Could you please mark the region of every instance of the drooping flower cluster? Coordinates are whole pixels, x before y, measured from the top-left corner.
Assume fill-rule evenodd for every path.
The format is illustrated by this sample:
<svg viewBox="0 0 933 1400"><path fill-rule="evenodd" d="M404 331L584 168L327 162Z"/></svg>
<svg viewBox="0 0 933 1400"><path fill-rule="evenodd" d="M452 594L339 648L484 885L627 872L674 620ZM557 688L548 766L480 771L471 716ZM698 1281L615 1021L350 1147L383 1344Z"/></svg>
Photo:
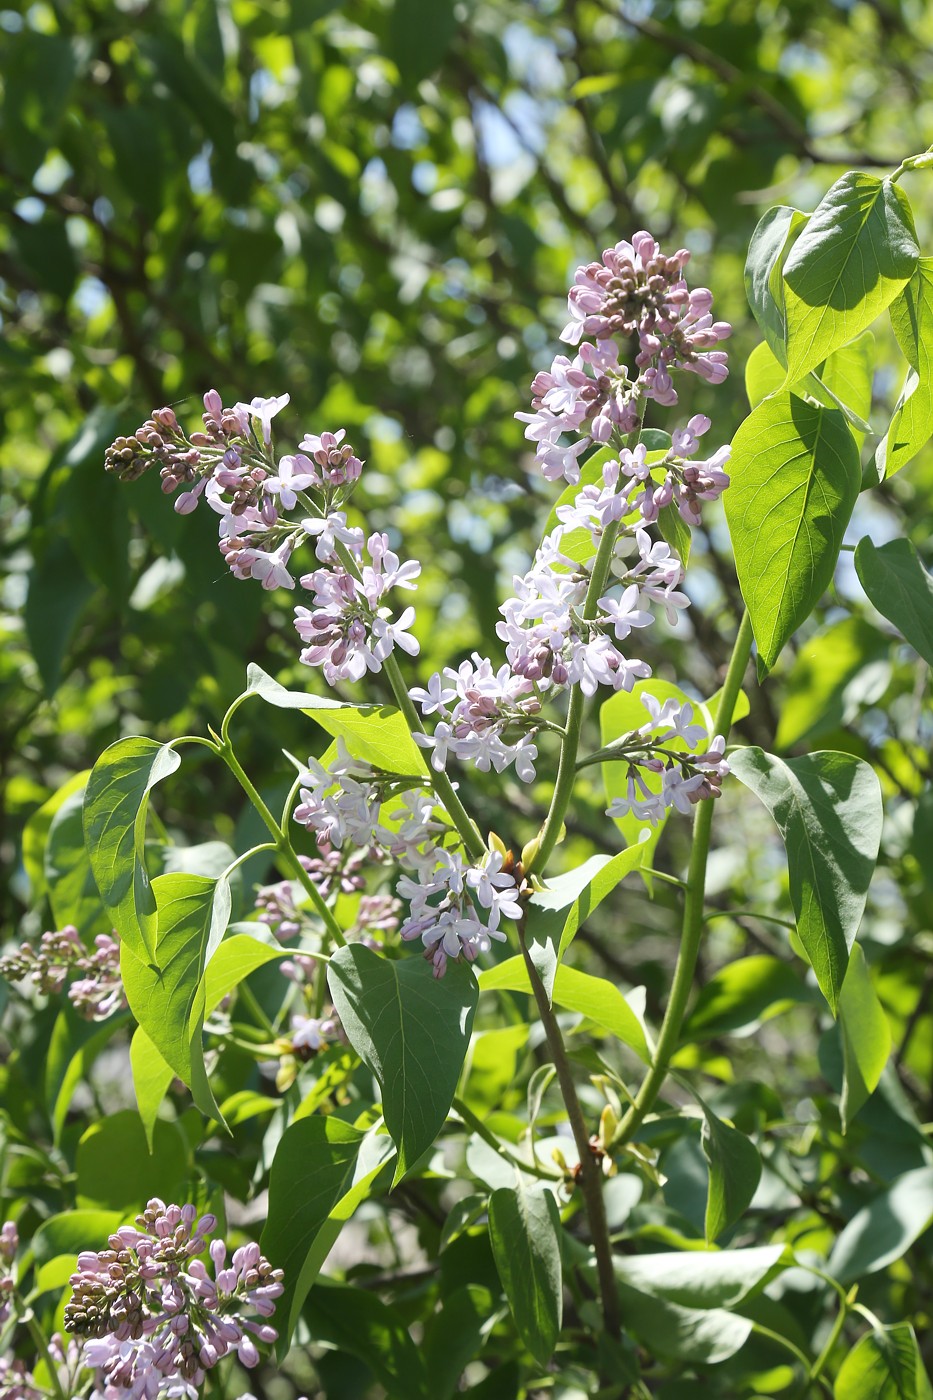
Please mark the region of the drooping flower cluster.
<svg viewBox="0 0 933 1400"><path fill-rule="evenodd" d="M381 600L394 587L413 589L422 567L416 562L401 563L397 554L390 549L387 535L372 533L366 544L370 562L363 564L362 532L344 531L342 512L336 526L333 517L328 516L318 537L317 556L328 563L301 578L301 585L313 594L313 609L297 606L295 627L305 645L299 660L310 666L320 666L330 686L341 680L359 681L368 672L378 672L395 647L417 656L420 643L408 632L415 619L414 607L407 607L394 622ZM336 541L342 538L347 564L336 559Z"/></svg>
<svg viewBox="0 0 933 1400"><path fill-rule="evenodd" d="M289 561L301 545L312 545L320 566L301 576L300 585L312 594L313 608L296 608L296 629L305 645L300 660L322 668L328 684L361 679L368 672L378 672L396 646L414 656L420 648L409 632L416 614L409 606L395 619L384 601L391 588L415 589L421 566L414 562L401 563L384 534L373 533L364 546L364 531L348 523L345 507L361 474L363 462L345 440L345 431L305 434L297 452L275 458L271 420L290 402L288 394L224 407L216 389L205 393L201 430L186 435L171 407L159 408L130 438L119 437L105 453L105 467L123 480L134 480L157 465L165 494L186 487L175 499L176 512L190 514L203 498L219 517L219 547L234 578L258 580L265 589L296 587Z"/></svg>
<svg viewBox="0 0 933 1400"><path fill-rule="evenodd" d="M24 941L19 949L0 958L0 975L13 983L28 978L40 993L54 996L62 990L70 974L77 972L84 974L68 986L68 997L81 1015L90 1021L103 1021L126 1004L120 973L120 949L115 929L113 935L97 934L93 953L88 950L74 925L67 925L62 930L43 933L38 949Z"/></svg>
<svg viewBox="0 0 933 1400"><path fill-rule="evenodd" d="M260 1358L256 1341L267 1343L277 1339L274 1327L243 1315L249 1311L268 1319L283 1288L281 1270L274 1270L254 1242L237 1249L228 1264L226 1245L220 1240L207 1241L217 1222L210 1214L198 1220L195 1207L170 1205L153 1198L133 1226L123 1226L109 1238L108 1250L81 1253L70 1282L72 1294L64 1313L66 1330L86 1339L82 1362L96 1373L97 1390L109 1397L124 1396L131 1400L184 1396L194 1399L207 1371L233 1350L245 1367L255 1366ZM208 1251L214 1276L199 1256Z"/></svg>
<svg viewBox="0 0 933 1400"><path fill-rule="evenodd" d="M313 831L326 848L350 844L379 850L414 872L415 880L404 874L396 885L399 897L410 902L410 913L399 931L404 940L420 938L438 977L443 976L448 959L464 954L469 961L490 947L490 939L504 940L500 925L502 918L519 918L518 890L512 873L503 869L503 855L490 851L479 864L470 864L457 852L442 845L451 828L437 818L433 797L419 789L401 788L398 781L352 758L338 740L338 753L328 768L310 758L294 818ZM375 895L367 906L367 930L396 925L399 902ZM363 901L357 921L362 922Z"/></svg>
<svg viewBox="0 0 933 1400"><path fill-rule="evenodd" d="M500 925L502 918L518 920L522 912L513 875L502 867L504 859L499 851L490 851L482 864L470 866L457 852L438 849L431 869L423 863L416 881L404 875L398 885L399 894L410 901L410 913L400 931L403 940L420 939L437 977L443 977L448 959L464 956L469 962L490 949L491 940L503 942L506 936Z"/></svg>
<svg viewBox="0 0 933 1400"><path fill-rule="evenodd" d="M650 716L641 728L621 738L600 753L603 760L627 763L626 794L612 799L607 814L617 819L632 814L641 821L658 822L670 806L685 814L699 801L720 796L722 778L730 772L723 757L725 744L722 736L716 736L704 752L685 754L679 745L671 747L672 741L680 740L689 752L709 737L706 725L694 722L694 706L669 698L662 703L650 694L642 694L641 699ZM643 774L660 775L662 783L650 785Z"/></svg>

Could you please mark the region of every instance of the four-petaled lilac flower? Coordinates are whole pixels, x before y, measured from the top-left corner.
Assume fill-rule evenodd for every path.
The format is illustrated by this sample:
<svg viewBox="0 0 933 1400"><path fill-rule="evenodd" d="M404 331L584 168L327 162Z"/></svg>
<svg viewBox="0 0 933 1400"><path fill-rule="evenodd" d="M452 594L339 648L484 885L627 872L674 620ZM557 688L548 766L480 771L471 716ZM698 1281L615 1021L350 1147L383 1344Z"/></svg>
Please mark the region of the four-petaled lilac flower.
<svg viewBox="0 0 933 1400"><path fill-rule="evenodd" d="M291 398L288 394L268 398L254 397L249 404L237 403L234 411L259 420L261 425L263 442L266 446L270 446L272 435L271 421L281 410L289 404Z"/></svg>

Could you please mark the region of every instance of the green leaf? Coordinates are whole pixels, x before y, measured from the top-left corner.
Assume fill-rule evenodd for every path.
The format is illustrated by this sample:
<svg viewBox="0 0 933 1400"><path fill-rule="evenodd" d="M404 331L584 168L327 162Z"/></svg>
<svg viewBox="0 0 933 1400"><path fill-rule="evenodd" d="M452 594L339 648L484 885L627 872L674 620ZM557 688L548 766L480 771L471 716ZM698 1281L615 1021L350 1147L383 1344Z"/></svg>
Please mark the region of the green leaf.
<svg viewBox="0 0 933 1400"><path fill-rule="evenodd" d="M640 844L611 857L604 855L593 856L575 869L548 881L544 889L536 892L529 902L526 920L526 939L529 953L550 1001L558 966L580 927L607 895L612 892L625 876L640 866L645 855Z"/></svg>
<svg viewBox="0 0 933 1400"><path fill-rule="evenodd" d="M392 1154L392 1144L386 1135L367 1134L333 1116L300 1118L287 1128L276 1149L270 1174L268 1219L262 1234L262 1249L274 1265L285 1270L284 1293L277 1310L283 1320L281 1343L286 1350L308 1293L340 1228L367 1194ZM329 1223L337 1229L324 1230Z"/></svg>
<svg viewBox="0 0 933 1400"><path fill-rule="evenodd" d="M454 38L457 28L453 0L395 0L389 19L389 53L397 66L404 86L408 88L425 78L441 65Z"/></svg>
<svg viewBox="0 0 933 1400"><path fill-rule="evenodd" d="M703 1151L709 1166L709 1180L705 1219L705 1236L708 1243L715 1241L721 1233L739 1220L755 1195L761 1176L761 1158L755 1145L732 1125L718 1118L700 1098L704 1121L701 1139Z"/></svg>
<svg viewBox="0 0 933 1400"><path fill-rule="evenodd" d="M750 405L753 409L766 398L782 388L786 375L785 369L765 342L754 347L746 362L745 371L745 382L746 394Z"/></svg>
<svg viewBox="0 0 933 1400"><path fill-rule="evenodd" d="M874 337L871 332L864 332L856 340L834 352L823 366L820 377L811 372L792 388L797 397L809 395L828 408L839 407L855 431L856 444L860 446L865 432L872 430L867 420L871 408L874 361ZM783 364L766 343L756 346L746 362L745 379L746 393L752 408L784 387L786 372Z"/></svg>
<svg viewBox="0 0 933 1400"><path fill-rule="evenodd" d="M500 1105L506 1092L514 1089L519 1057L526 1050L530 1026L523 1022L515 1025L495 1028L473 1035L464 1066L461 1095L468 1106L481 1116L486 1116Z"/></svg>
<svg viewBox="0 0 933 1400"><path fill-rule="evenodd" d="M39 1293L62 1288L75 1269L77 1255L83 1250L106 1247L108 1238L126 1220L123 1212L92 1210L68 1210L50 1217L41 1223L32 1238L31 1242L37 1268L36 1287Z"/></svg>
<svg viewBox="0 0 933 1400"><path fill-rule="evenodd" d="M464 1370L481 1352L488 1323L490 1296L489 1290L477 1285L465 1285L443 1296L441 1309L430 1317L426 1325L422 1350L429 1379L431 1400L451 1400L456 1395L463 1393L460 1383Z"/></svg>
<svg viewBox="0 0 933 1400"><path fill-rule="evenodd" d="M104 1023L95 1023L84 1019L75 1011L70 1002L66 1001L54 1024L48 1048L45 1077L46 1098L53 1127L53 1139L58 1145L74 1093L82 1079L86 1078L95 1060L117 1031L127 1023L126 1015L112 1016Z"/></svg>
<svg viewBox="0 0 933 1400"><path fill-rule="evenodd" d="M845 1358L836 1377L834 1388L834 1400L933 1400L933 1393L913 1328L908 1322L874 1330L863 1336Z"/></svg>
<svg viewBox="0 0 933 1400"><path fill-rule="evenodd" d="M873 333L866 330L850 342L836 349L829 357L821 370L817 383L826 390L832 401L843 409L855 430L854 434L857 445L861 449L872 406L874 370L877 362L876 340ZM826 399L816 394L826 406L833 406L832 402L826 404Z"/></svg>
<svg viewBox="0 0 933 1400"><path fill-rule="evenodd" d="M618 1279L633 1288L688 1308L702 1309L734 1307L741 1303L778 1273L789 1261L789 1253L783 1243L744 1249L670 1251L662 1253L615 1257L614 1268Z"/></svg>
<svg viewBox="0 0 933 1400"><path fill-rule="evenodd" d="M68 539L61 535L56 535L30 571L23 615L27 636L47 697L53 696L62 678L62 670L75 629L95 590L83 571Z"/></svg>
<svg viewBox="0 0 933 1400"><path fill-rule="evenodd" d="M732 772L749 787L770 811L782 835L787 853L791 896L797 922L797 932L825 997L835 1015L851 949L863 912L878 853L883 815L880 785L872 767L847 753L821 752L785 761L752 746L729 755Z"/></svg>
<svg viewBox="0 0 933 1400"><path fill-rule="evenodd" d="M878 1271L901 1257L933 1222L933 1166L924 1166L905 1173L889 1188L878 1195L849 1221L838 1238L829 1260L828 1272L845 1285Z"/></svg>
<svg viewBox="0 0 933 1400"><path fill-rule="evenodd" d="M154 1125L152 1153L148 1149L144 1127L138 1113L123 1109L89 1126L78 1143L76 1158L78 1206L102 1206L134 1212L143 1207L148 1199L158 1196L167 1201L178 1200L190 1168L189 1149L177 1124L159 1120Z"/></svg>
<svg viewBox="0 0 933 1400"><path fill-rule="evenodd" d="M559 1212L552 1191L539 1186L527 1188L520 1181L516 1187L500 1187L489 1198L489 1236L496 1265L520 1338L541 1366L546 1365L554 1350L562 1322L562 1280Z"/></svg>
<svg viewBox="0 0 933 1400"><path fill-rule="evenodd" d="M281 947L274 947L247 933L232 933L220 945L212 955L205 971L205 1014L209 1014L236 986L254 971L270 962L289 956L289 950Z"/></svg>
<svg viewBox="0 0 933 1400"><path fill-rule="evenodd" d="M717 972L701 990L681 1036L685 1044L731 1035L749 1035L762 1024L797 1004L811 999L811 995L790 966L766 955L755 955L728 964Z"/></svg>
<svg viewBox="0 0 933 1400"><path fill-rule="evenodd" d="M784 268L788 383L793 383L866 328L885 310L912 277L919 255L910 207L902 190L890 181L860 172L846 172L826 194L790 250Z"/></svg>
<svg viewBox="0 0 933 1400"><path fill-rule="evenodd" d="M617 986L608 980L562 965L557 970L552 992L553 1004L580 1013L633 1049L646 1064L650 1059L644 1029L638 1016ZM520 957L513 957L480 972L479 985L481 991L504 990L531 993L531 986L524 960Z"/></svg>
<svg viewBox="0 0 933 1400"><path fill-rule="evenodd" d="M542 1064L537 1067L529 1079L527 1089L527 1112L529 1129L533 1129L541 1108L543 1097L556 1075L556 1067L552 1064Z"/></svg>
<svg viewBox="0 0 933 1400"><path fill-rule="evenodd" d="M852 949L839 1003L839 1019L842 1039L844 1075L840 1111L844 1134L860 1109L877 1086L891 1050L892 1040L889 1024L872 984L862 948L856 943Z"/></svg>
<svg viewBox="0 0 933 1400"><path fill-rule="evenodd" d="M670 503L660 510L657 522L659 532L686 569L689 562L692 540L692 531L674 504Z"/></svg>
<svg viewBox="0 0 933 1400"><path fill-rule="evenodd" d="M36 904L47 888L44 863L44 854L50 828L55 815L67 798L77 791L84 791L91 770L85 770L68 779L51 797L30 815L23 830L22 843L22 854L23 864L30 883L31 903Z"/></svg>
<svg viewBox="0 0 933 1400"><path fill-rule="evenodd" d="M792 669L786 679L775 743L781 750L846 726L856 715L863 704L872 703L880 697L889 682L890 666L880 659L889 649L888 641L879 630L858 616L849 616L815 633L798 651Z"/></svg>
<svg viewBox="0 0 933 1400"><path fill-rule="evenodd" d="M913 459L933 434L933 258L921 258L910 280L899 297L891 304L890 315L897 340L910 366L905 384L896 404L889 429L876 450L876 460L881 477L892 475Z"/></svg>
<svg viewBox="0 0 933 1400"><path fill-rule="evenodd" d="M159 876L151 883L157 906L158 932L154 966L146 965L125 948L121 948L121 973L130 1008L166 1063L191 1088L192 1096L202 1114L221 1120L205 1071L202 1036L205 1002L204 972L206 951L213 927L225 928L229 912L229 888L225 882L194 875L172 874Z"/></svg>
<svg viewBox="0 0 933 1400"><path fill-rule="evenodd" d="M792 633L803 623L831 582L846 528L860 490L861 478L858 449L841 413L782 392L762 402L743 423L735 436L730 463L731 484L724 501L742 593L750 614L761 663L770 670Z"/></svg>
<svg viewBox="0 0 933 1400"><path fill-rule="evenodd" d="M860 542L855 553L856 571L868 598L879 612L895 625L909 643L929 665L933 667L933 578L924 567L913 544L908 539L897 539L878 547L866 536Z"/></svg>
<svg viewBox="0 0 933 1400"><path fill-rule="evenodd" d="M109 933L112 925L104 910L85 846L82 818L84 787L70 793L59 806L50 823L44 854L44 877L56 929L72 924L84 940L98 933Z"/></svg>
<svg viewBox="0 0 933 1400"><path fill-rule="evenodd" d="M768 210L757 225L750 242L744 273L747 299L768 346L783 368L786 364L783 268L792 244L811 216L788 206L775 206Z"/></svg>
<svg viewBox="0 0 933 1400"><path fill-rule="evenodd" d="M280 708L301 710L334 738L343 738L348 751L353 757L386 771L407 774L420 774L427 771L423 752L413 740L406 721L399 710L390 706L357 706L322 697L287 690L255 664L249 664L246 695L258 695L268 703Z"/></svg>
<svg viewBox="0 0 933 1400"><path fill-rule="evenodd" d="M153 1152L153 1136L159 1108L175 1075L174 1070L164 1059L143 1028L138 1025L130 1044L130 1062L137 1105L144 1128L149 1152Z"/></svg>
<svg viewBox="0 0 933 1400"><path fill-rule="evenodd" d="M434 1400L438 1393L432 1381L430 1387L422 1353L410 1336L401 1312L374 1295L356 1287L326 1281L313 1290L306 1312L312 1341L337 1348L341 1353L360 1358L389 1395L402 1400Z"/></svg>
<svg viewBox="0 0 933 1400"><path fill-rule="evenodd" d="M398 1150L395 1185L433 1143L448 1114L468 1047L478 995L477 983L469 967L457 961L449 964L444 978L435 979L428 963L422 957L390 961L360 944L337 949L328 966L328 983L335 1008L351 1045L375 1076L382 1092L385 1122Z"/></svg>
<svg viewBox="0 0 933 1400"><path fill-rule="evenodd" d="M680 1306L660 1297L640 1292L621 1281L618 1286L619 1299L627 1330L634 1332L651 1353L680 1360L711 1364L722 1362L733 1356L744 1346L752 1332L752 1321L719 1308L701 1311Z"/></svg>
<svg viewBox="0 0 933 1400"><path fill-rule="evenodd" d="M84 833L90 864L102 899L119 934L122 944L141 961L152 961L156 948L156 907L144 861L144 844L149 791L156 783L176 770L181 762L175 750L143 737L129 737L112 744L99 758L89 778L84 803Z"/></svg>

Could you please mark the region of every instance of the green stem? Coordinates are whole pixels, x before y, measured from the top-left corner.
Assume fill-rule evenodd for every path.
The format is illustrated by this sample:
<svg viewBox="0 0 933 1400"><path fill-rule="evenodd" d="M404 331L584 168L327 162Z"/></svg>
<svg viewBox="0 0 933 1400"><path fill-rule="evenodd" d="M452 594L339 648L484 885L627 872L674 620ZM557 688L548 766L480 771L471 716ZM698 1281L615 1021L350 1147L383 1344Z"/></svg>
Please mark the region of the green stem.
<svg viewBox="0 0 933 1400"><path fill-rule="evenodd" d="M612 1254L612 1248L604 1199L600 1166L590 1149L589 1136L560 1029L546 990L528 949L523 920L519 927L519 941L539 1016L543 1026L579 1157L579 1178L595 1257L605 1330L610 1337L617 1338L621 1335L621 1315Z"/></svg>
<svg viewBox="0 0 933 1400"><path fill-rule="evenodd" d="M250 1011L256 1020L261 1029L265 1031L271 1040L275 1040L276 1032L274 1026L264 1011L255 995L245 980L239 983L237 990L237 996Z"/></svg>
<svg viewBox="0 0 933 1400"><path fill-rule="evenodd" d="M539 834L536 848L525 865L526 875L536 866L543 870L549 857L558 841L573 791L577 769L577 759L586 699L579 684L571 687L565 728L566 734L561 746L557 776L549 810ZM594 562L582 610L583 620L591 620L597 617L599 600L605 590L616 540L620 529L620 522L611 522L604 530ZM641 435L641 421L625 439L624 446L631 449L637 445Z"/></svg>
<svg viewBox="0 0 933 1400"><path fill-rule="evenodd" d="M796 929L796 924L792 921L763 913L753 907L741 907L736 909L714 910L704 915L704 922L708 923L714 920L724 918L752 917L762 922L772 923L791 930Z"/></svg>
<svg viewBox="0 0 933 1400"><path fill-rule="evenodd" d="M307 893L316 912L336 945L345 946L346 939L333 913L326 904L307 872L302 865L283 828L277 821L238 761L227 738L218 747L219 753L253 805L272 836L276 852L290 867L295 877Z"/></svg>
<svg viewBox="0 0 933 1400"><path fill-rule="evenodd" d="M809 1377L811 1383L818 1380L826 1366L843 1330L850 1306L855 1301L856 1287L852 1292L841 1299L839 1310L827 1340L810 1370Z"/></svg>
<svg viewBox="0 0 933 1400"><path fill-rule="evenodd" d="M706 799L697 805L684 905L682 937L669 1000L651 1065L632 1106L626 1111L613 1138L614 1147L630 1141L653 1106L665 1080L670 1061L677 1048L682 1024L693 982L704 923L705 886L713 808L712 799ZM745 612L740 623L714 723L715 730L727 737L750 654L753 636L749 614Z"/></svg>
<svg viewBox="0 0 933 1400"><path fill-rule="evenodd" d="M555 785L550 807L539 835L537 848L524 867L527 875L535 865L543 869L558 840L575 783L578 751L585 705L585 697L580 686L576 685L571 688L565 727L566 736L562 743ZM585 620L594 619L598 610L598 601L604 591L619 527L618 522L612 522L604 531L596 557L581 614Z"/></svg>
<svg viewBox="0 0 933 1400"><path fill-rule="evenodd" d="M806 1355L791 1341L779 1333L757 1322L751 1322L753 1332L779 1345L792 1354L809 1374L810 1363Z"/></svg>
<svg viewBox="0 0 933 1400"><path fill-rule="evenodd" d="M565 1180L564 1173L541 1167L511 1152L467 1105L462 1099L455 1097L452 1102L452 1107L464 1123L495 1151L501 1157L519 1170L544 1180L561 1181Z"/></svg>
<svg viewBox="0 0 933 1400"><path fill-rule="evenodd" d="M486 845L475 823L467 812L445 772L435 770L431 767L430 782L452 820L471 859L478 862L486 853ZM409 694L395 656L390 655L382 664L398 705L412 735L426 732Z"/></svg>
<svg viewBox="0 0 933 1400"><path fill-rule="evenodd" d="M50 1354L45 1336L33 1312L30 1308L25 1312L24 1319L38 1353L45 1362L49 1375L51 1385L57 1400L67 1400L59 1378L58 1371Z"/></svg>
<svg viewBox="0 0 933 1400"><path fill-rule="evenodd" d="M484 857L487 848L475 823L466 811L446 773L431 767L429 781L453 821L465 848L473 861L478 861ZM391 653L383 663L383 670L389 682L397 704L412 735L425 734L425 729L410 696L396 658ZM357 562L346 546L338 543L335 549L346 571L359 581L361 576Z"/></svg>

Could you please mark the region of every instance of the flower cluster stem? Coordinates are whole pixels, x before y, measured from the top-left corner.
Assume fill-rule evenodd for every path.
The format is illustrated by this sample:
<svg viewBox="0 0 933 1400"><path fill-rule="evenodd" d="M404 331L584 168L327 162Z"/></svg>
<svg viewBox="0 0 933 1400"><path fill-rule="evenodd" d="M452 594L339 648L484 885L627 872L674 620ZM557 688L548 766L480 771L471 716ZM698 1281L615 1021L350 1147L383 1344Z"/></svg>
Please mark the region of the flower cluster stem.
<svg viewBox="0 0 933 1400"><path fill-rule="evenodd" d="M565 727L565 736L562 742L554 791L548 812L539 834L536 848L525 865L525 874L529 873L533 866L543 870L551 853L558 842L575 783L585 700L581 687L577 684L571 690ZM604 530L594 562L582 610L583 620L592 620L598 615L598 603L606 587L614 549L621 522L611 522ZM625 439L623 445L629 449L637 446L641 433L641 422Z"/></svg>
<svg viewBox="0 0 933 1400"><path fill-rule="evenodd" d="M431 785L443 804L455 826L471 859L475 861L482 859L486 852L486 846L476 825L465 809L446 773L432 769L430 777ZM397 703L412 735L424 734L425 730L407 690L399 665L395 657L390 655L383 665Z"/></svg>
<svg viewBox="0 0 933 1400"><path fill-rule="evenodd" d="M580 1183L595 1256L605 1331L610 1337L619 1338L621 1331L621 1316L602 1183L602 1174L598 1163L590 1148L590 1140L559 1025L545 988L529 952L523 921L519 928L519 936L523 957L538 1011L543 1026L580 1161Z"/></svg>
<svg viewBox="0 0 933 1400"><path fill-rule="evenodd" d="M654 1105L666 1077L671 1059L675 1053L694 977L704 922L705 887L713 809L712 800L698 803L694 820L693 839L685 892L682 935L670 996L650 1068L635 1098L620 1122L613 1138L613 1146L623 1145L631 1140ZM727 737L751 651L753 636L750 618L746 610L741 620L716 714L713 718L714 729Z"/></svg>
<svg viewBox="0 0 933 1400"><path fill-rule="evenodd" d="M283 861L289 865L294 876L309 896L312 906L324 924L333 942L338 946L345 946L346 939L333 913L327 905L300 861L285 831L276 819L249 778L236 756L228 739L223 739L217 746L217 750L256 810L272 836L274 848Z"/></svg>

